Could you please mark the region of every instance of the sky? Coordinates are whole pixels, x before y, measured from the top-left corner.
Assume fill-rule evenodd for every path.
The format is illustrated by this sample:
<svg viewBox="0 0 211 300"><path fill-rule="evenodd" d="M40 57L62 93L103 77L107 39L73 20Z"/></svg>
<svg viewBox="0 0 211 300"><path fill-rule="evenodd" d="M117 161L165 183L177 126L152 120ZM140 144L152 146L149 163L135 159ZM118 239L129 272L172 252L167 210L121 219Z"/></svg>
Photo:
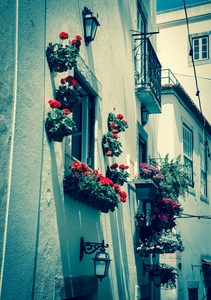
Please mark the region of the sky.
<svg viewBox="0 0 211 300"><path fill-rule="evenodd" d="M157 0L157 11L161 11L170 9L179 7L183 7L184 3L183 0ZM206 2L208 0L185 0L186 6L192 4L194 4L202 2Z"/></svg>

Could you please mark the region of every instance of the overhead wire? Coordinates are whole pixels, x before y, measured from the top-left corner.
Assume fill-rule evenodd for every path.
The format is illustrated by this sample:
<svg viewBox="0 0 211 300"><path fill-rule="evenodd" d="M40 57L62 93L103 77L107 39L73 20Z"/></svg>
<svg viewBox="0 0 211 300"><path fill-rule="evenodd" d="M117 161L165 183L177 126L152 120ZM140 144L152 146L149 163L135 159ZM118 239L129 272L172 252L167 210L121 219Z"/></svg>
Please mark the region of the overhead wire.
<svg viewBox="0 0 211 300"><path fill-rule="evenodd" d="M198 80L197 77L195 64L193 56L193 50L192 43L190 35L189 23L188 18L186 5L185 0L183 0L185 14L187 29L188 33L188 37L190 48L189 56L191 56L191 58L194 74L196 89L196 95L198 98L199 106L203 119L203 128L205 131L205 119L202 113L202 108L201 104L200 93L198 84ZM211 158L211 157L210 153L207 138L205 134L205 144L207 147L208 153L208 157Z"/></svg>

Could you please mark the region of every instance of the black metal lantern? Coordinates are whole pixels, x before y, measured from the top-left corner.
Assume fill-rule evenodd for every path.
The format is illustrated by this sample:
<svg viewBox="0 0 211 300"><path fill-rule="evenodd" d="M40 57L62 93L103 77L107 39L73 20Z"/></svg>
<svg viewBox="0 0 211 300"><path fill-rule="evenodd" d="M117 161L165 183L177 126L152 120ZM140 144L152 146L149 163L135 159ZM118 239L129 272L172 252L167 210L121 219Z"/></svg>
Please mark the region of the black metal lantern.
<svg viewBox="0 0 211 300"><path fill-rule="evenodd" d="M82 237L81 236L80 255L80 261L82 261L84 252L85 253L87 254L91 254L93 253L99 249L100 251L96 253L96 255L94 259L93 257L94 263L95 274L102 282L102 279L108 275L108 271L111 259L110 261L110 259L108 254L105 250L106 247L107 249L109 245L107 243L106 246L103 239L102 242L103 243L98 243L84 242L84 238Z"/></svg>
<svg viewBox="0 0 211 300"><path fill-rule="evenodd" d="M149 111L147 110L145 105L143 103L141 106L141 112L142 124L143 126L147 124L149 116Z"/></svg>
<svg viewBox="0 0 211 300"><path fill-rule="evenodd" d="M82 12L84 28L84 36L86 45L89 45L90 42L94 40L96 34L97 28L100 25L96 17L94 17L92 12L86 7L84 7L84 9Z"/></svg>
<svg viewBox="0 0 211 300"><path fill-rule="evenodd" d="M162 278L160 269L159 268L157 263L156 266L151 265L147 264L146 265L143 261L143 276L145 276L145 272L150 272L150 280L152 280L153 281L155 286L158 287L160 286L162 282Z"/></svg>
<svg viewBox="0 0 211 300"><path fill-rule="evenodd" d="M105 252L105 249L100 252L97 252L95 258L92 260L94 260L94 264L95 274L100 280L101 282L102 280L102 279L108 275L108 271L111 259L110 261L110 259L108 253Z"/></svg>

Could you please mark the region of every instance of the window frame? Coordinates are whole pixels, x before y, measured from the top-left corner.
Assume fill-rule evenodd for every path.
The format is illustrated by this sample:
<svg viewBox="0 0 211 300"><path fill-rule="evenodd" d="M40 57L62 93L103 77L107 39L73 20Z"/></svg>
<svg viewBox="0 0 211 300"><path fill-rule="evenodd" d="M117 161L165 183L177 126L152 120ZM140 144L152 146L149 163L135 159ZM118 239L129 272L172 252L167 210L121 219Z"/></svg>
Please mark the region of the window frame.
<svg viewBox="0 0 211 300"><path fill-rule="evenodd" d="M194 187L193 169L193 130L191 130L183 121L183 127L182 125L183 131L183 158L184 164L190 164L191 168L190 167L190 172L187 171L187 174L190 181L190 186L193 187ZM191 138L192 139L185 139L184 129L186 131ZM185 143L187 144L186 149L185 148ZM191 141L191 143L188 142ZM187 138L187 133L186 136ZM191 152L191 156L190 154Z"/></svg>
<svg viewBox="0 0 211 300"><path fill-rule="evenodd" d="M208 35L204 35L199 37L194 37L193 36L192 41L193 57L194 61L199 61L208 60L209 58L209 37ZM207 55L207 57L205 58L202 57L203 53L203 39L206 39L207 42L206 43L207 48L206 52L204 51ZM199 49L199 51L197 53L199 56L197 59L195 56L196 55L195 48L196 47L200 48ZM194 46L195 41L198 41L198 45Z"/></svg>
<svg viewBox="0 0 211 300"><path fill-rule="evenodd" d="M77 107L81 106L80 111L81 109L80 115L81 123L80 125L82 130L72 134L72 144L71 155L78 160L87 165L94 170L94 147L95 125L95 96L90 90L83 82L75 72L74 76L78 82L78 84L81 88L83 90L83 94L81 96L82 100L81 103L75 105L73 109L73 121L74 119L74 111ZM77 136L81 136L81 140L78 143L78 147L80 150L80 154L74 156L73 150L74 144L74 138ZM79 91L80 93L80 88Z"/></svg>
<svg viewBox="0 0 211 300"><path fill-rule="evenodd" d="M207 197L207 150L206 145L207 144L203 143L202 139L200 139L199 144L200 163L200 192L201 196L206 197ZM202 174L204 175L204 179L202 178ZM203 188L203 193L202 191ZM203 150L203 154L202 152Z"/></svg>

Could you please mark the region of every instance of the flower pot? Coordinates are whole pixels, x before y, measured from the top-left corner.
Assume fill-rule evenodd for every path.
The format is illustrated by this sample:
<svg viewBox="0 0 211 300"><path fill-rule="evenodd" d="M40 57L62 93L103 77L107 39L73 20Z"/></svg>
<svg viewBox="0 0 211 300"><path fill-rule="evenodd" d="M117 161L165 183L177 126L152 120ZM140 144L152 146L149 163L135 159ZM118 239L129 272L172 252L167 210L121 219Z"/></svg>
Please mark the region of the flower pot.
<svg viewBox="0 0 211 300"><path fill-rule="evenodd" d="M136 190L137 199L146 203L150 203L155 202L156 198L156 192L158 188L158 186L150 179L139 179L132 182L135 184Z"/></svg>
<svg viewBox="0 0 211 300"><path fill-rule="evenodd" d="M155 220L153 223L153 229L157 231L159 231L163 230L165 226L163 222L159 220Z"/></svg>
<svg viewBox="0 0 211 300"><path fill-rule="evenodd" d="M67 70L67 69L64 63L60 64L58 62L54 64L54 68L53 66L55 72L63 72Z"/></svg>
<svg viewBox="0 0 211 300"><path fill-rule="evenodd" d="M156 197L156 201L157 203L161 203L163 198L163 196L159 194L157 194Z"/></svg>
<svg viewBox="0 0 211 300"><path fill-rule="evenodd" d="M108 156L113 156L113 151L109 150L106 152L107 157Z"/></svg>
<svg viewBox="0 0 211 300"><path fill-rule="evenodd" d="M142 219L137 219L138 227L146 227L146 220Z"/></svg>
<svg viewBox="0 0 211 300"><path fill-rule="evenodd" d="M114 133L118 133L119 131L119 129L117 128L113 128L112 131Z"/></svg>
<svg viewBox="0 0 211 300"><path fill-rule="evenodd" d="M62 141L64 137L65 136L59 135L53 135L52 137L53 141L59 142L63 142Z"/></svg>

